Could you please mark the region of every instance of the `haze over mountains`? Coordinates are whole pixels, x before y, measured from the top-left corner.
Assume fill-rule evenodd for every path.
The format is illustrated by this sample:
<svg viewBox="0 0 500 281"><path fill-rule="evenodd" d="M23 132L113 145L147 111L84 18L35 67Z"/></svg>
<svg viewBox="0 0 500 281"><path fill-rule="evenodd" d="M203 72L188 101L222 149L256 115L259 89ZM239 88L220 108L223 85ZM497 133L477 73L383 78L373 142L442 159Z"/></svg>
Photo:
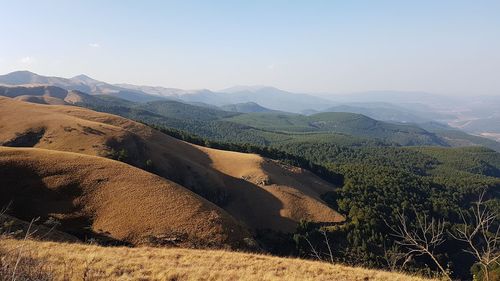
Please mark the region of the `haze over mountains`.
<svg viewBox="0 0 500 281"><path fill-rule="evenodd" d="M94 95L105 95L112 96L135 102L145 102L159 100L175 100L200 106L211 106L225 110L245 113L258 112L265 112L275 110L286 112L309 114L324 112L348 112L362 114L377 120L390 122L424 124L430 122L437 122L448 125L472 134L479 135L500 141L499 117L500 113L500 99L493 97L477 97L473 103L466 98L454 98L418 92L376 91L346 95L332 95L327 98L304 94L291 93L276 88L263 86L237 86L216 92L207 89L197 90L186 90L162 87L142 86L127 84L111 84L95 80L85 75L79 75L72 78L48 77L25 71L18 71L0 76L0 85L21 86L49 85L58 87L68 90L75 90Z"/></svg>
<svg viewBox="0 0 500 281"><path fill-rule="evenodd" d="M31 1L3 1L0 52L0 280L23 281L114 280L133 281L400 281L449 280L500 281L500 32L500 0L474 1L283 1L254 0L240 1Z"/></svg>
<svg viewBox="0 0 500 281"><path fill-rule="evenodd" d="M356 251L354 259L363 258L362 265L385 266L378 261L380 247L389 240L377 232L388 227L381 218L391 218L392 211L402 205L433 207L436 214L454 220L449 214L461 207L460 203L478 188L500 186L500 143L455 129L443 122L456 122L456 113L442 99L426 94L415 94L415 98L434 100L434 104L422 105L409 98L398 102L356 100L343 102L301 94L294 94L269 87L237 87L219 92L206 90L188 91L167 88L108 84L83 75L70 78L46 77L27 72L18 72L0 77L0 205L9 205L8 216L0 215L0 219L15 222L23 234L32 217L57 222L57 231L45 239L57 241L96 241L102 245L214 248L236 249L298 256L311 254L311 242L324 248L324 239L335 241L336 261L352 258L339 253ZM463 262L460 249L449 243L445 251L456 264L465 263L465 268L454 267L457 276L467 276L471 261ZM483 120L497 115L494 106L481 111ZM494 102L473 104L477 111ZM423 268L420 259L411 266ZM390 94L397 101L398 94Z"/></svg>
<svg viewBox="0 0 500 281"><path fill-rule="evenodd" d="M17 71L1 76L0 77L0 84L9 85L29 86L32 85L47 85L56 86L68 90L75 90L91 94L102 94L114 96L119 96L126 99L136 101L141 101L154 100L155 98L140 92L135 92L103 82L95 80L85 75L79 75L69 79L65 78L43 76L27 71Z"/></svg>

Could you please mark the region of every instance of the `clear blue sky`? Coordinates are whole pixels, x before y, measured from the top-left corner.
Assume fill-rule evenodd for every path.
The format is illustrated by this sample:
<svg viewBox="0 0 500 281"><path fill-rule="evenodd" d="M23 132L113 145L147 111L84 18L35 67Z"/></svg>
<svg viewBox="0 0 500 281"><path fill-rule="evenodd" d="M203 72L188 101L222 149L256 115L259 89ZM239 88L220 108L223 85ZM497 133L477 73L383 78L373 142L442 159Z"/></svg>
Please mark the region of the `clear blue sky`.
<svg viewBox="0 0 500 281"><path fill-rule="evenodd" d="M471 0L395 1L356 0L334 1L276 1L272 0L194 1L42 1L0 0L1 21L0 28L0 73L26 69L42 74L69 77L83 73L101 80L117 83L121 82L172 87L218 89L235 85L271 85L289 90L307 92L351 92L369 90L417 90L448 94L500 94L500 1Z"/></svg>

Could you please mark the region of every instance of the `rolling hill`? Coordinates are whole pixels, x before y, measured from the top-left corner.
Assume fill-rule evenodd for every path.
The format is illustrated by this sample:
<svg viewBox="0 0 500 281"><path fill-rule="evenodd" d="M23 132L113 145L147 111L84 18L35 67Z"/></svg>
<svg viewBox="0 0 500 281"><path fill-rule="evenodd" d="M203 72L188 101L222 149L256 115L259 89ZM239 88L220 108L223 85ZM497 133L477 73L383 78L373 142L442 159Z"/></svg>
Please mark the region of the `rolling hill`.
<svg viewBox="0 0 500 281"><path fill-rule="evenodd" d="M60 223L58 230L72 234L83 239L87 237L100 237L134 245L160 245L164 244L205 247L242 247L244 239L252 236L225 211L181 186L170 181L120 162L94 156L34 148L14 148L0 147L0 206L6 206L11 200L10 211L15 217L27 220L38 217L43 221L53 218Z"/></svg>
<svg viewBox="0 0 500 281"><path fill-rule="evenodd" d="M236 219L251 229L271 229L283 231L292 231L300 220L305 219L327 223L341 222L344 218L330 208L320 199L320 195L336 188L305 170L287 166L256 155L216 150L183 142L163 134L146 126L117 116L97 112L73 106L63 106L41 105L17 101L1 97L0 102L0 143L7 146L31 147L71 152L96 156L103 156L119 159L131 165L148 170L193 191L220 206ZM17 116L25 116L20 120Z"/></svg>
<svg viewBox="0 0 500 281"><path fill-rule="evenodd" d="M436 136L416 126L397 124L393 124L375 120L363 115L343 112L330 112L328 113L320 113L307 116L302 115L258 113L239 115L224 120L267 130L293 132L341 133L359 137L370 138L374 138L403 145L447 145Z"/></svg>
<svg viewBox="0 0 500 281"><path fill-rule="evenodd" d="M256 103L252 102L246 102L244 103L230 104L221 106L220 108L224 110L229 111L243 113L265 112L273 112L273 110L263 107Z"/></svg>

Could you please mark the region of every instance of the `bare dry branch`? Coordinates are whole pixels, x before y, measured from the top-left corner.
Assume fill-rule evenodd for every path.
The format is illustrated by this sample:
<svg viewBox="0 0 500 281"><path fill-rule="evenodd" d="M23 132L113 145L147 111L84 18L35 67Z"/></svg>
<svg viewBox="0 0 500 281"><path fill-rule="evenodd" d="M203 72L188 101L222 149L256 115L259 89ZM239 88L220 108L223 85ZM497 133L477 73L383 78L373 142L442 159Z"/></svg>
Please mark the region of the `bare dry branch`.
<svg viewBox="0 0 500 281"><path fill-rule="evenodd" d="M500 258L500 249L498 243L500 240L500 230L499 215L488 208L485 203L484 198L486 194L486 190L483 190L479 195L477 200L474 204L471 215L466 216L464 212L460 212L463 223L456 231L456 233L449 233L453 238L457 240L468 244L469 249L464 249L464 251L474 256L476 260L483 268L486 280L489 281L489 270L490 266L498 262Z"/></svg>
<svg viewBox="0 0 500 281"><path fill-rule="evenodd" d="M414 210L415 216L415 224L413 225L409 223L407 217L398 212L397 215L398 224L396 226L392 226L386 222L387 226L391 229L392 233L391 235L398 240L396 243L407 249L406 255L407 259L411 256L416 255L425 255L431 258L442 273L447 279L451 280L448 272L440 263L436 257L434 250L445 241L444 232L444 222L431 218L430 221L427 215L423 215Z"/></svg>

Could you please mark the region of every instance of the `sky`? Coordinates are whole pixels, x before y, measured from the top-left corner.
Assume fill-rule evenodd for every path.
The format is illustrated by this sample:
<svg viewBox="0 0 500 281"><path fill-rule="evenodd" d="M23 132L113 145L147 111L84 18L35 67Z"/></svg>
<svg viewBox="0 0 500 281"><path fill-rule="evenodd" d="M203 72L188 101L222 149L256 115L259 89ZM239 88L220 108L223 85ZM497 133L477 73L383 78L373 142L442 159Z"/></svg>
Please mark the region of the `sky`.
<svg viewBox="0 0 500 281"><path fill-rule="evenodd" d="M1 21L0 28L0 75L17 70L29 70L43 75L68 77L83 74L111 83L127 83L191 89L207 88L217 90L236 85L269 85L296 92L321 93L346 93L373 90L391 90L422 91L453 95L500 95L500 0L431 0L399 1L369 0L321 1L313 0L293 1L268 0L196 1L187 0L171 1L123 1L0 0Z"/></svg>

